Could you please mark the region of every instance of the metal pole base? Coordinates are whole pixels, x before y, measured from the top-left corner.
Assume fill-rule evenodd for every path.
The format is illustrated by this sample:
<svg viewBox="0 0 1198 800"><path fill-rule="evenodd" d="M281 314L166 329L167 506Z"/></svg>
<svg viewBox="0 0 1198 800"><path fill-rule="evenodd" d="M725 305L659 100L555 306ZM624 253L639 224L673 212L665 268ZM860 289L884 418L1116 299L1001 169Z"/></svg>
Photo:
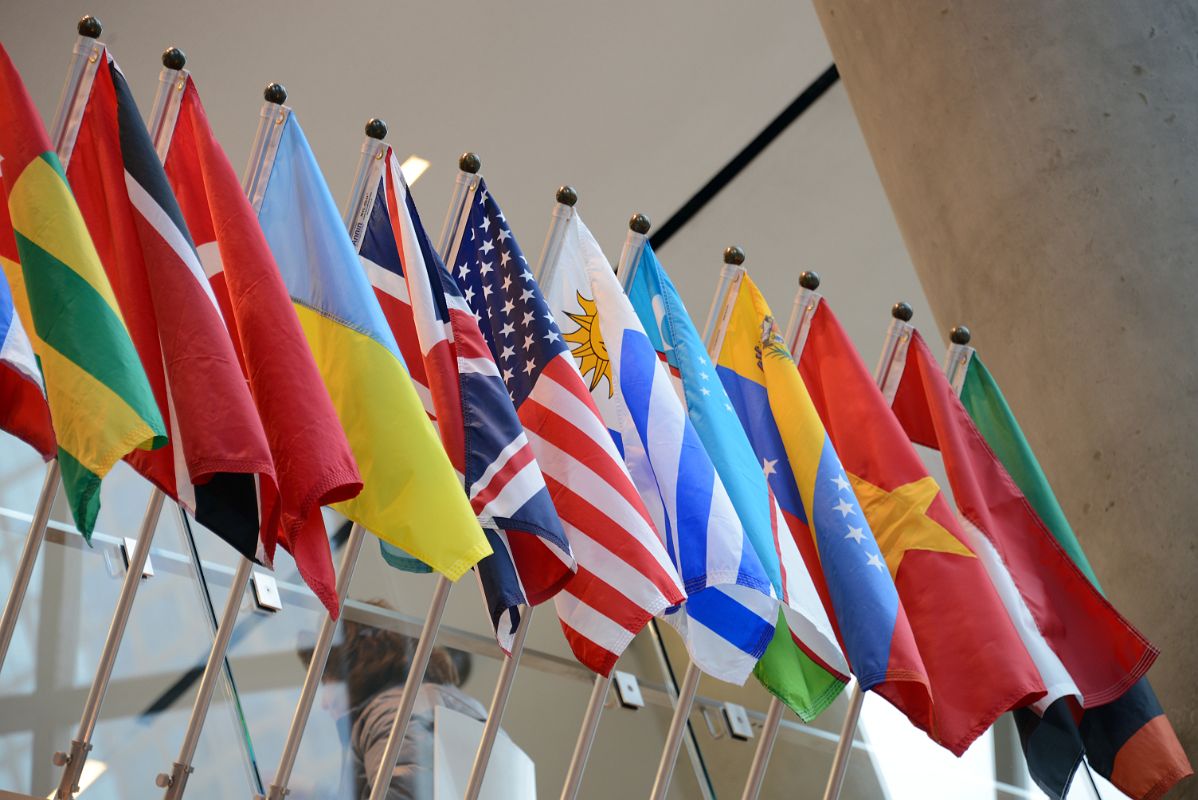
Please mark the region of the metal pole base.
<svg viewBox="0 0 1198 800"><path fill-rule="evenodd" d="M182 797L189 777L194 771L194 767L180 762L174 762L171 774L160 773L155 780L156 785L167 790L164 796L165 800L176 800Z"/></svg>
<svg viewBox="0 0 1198 800"><path fill-rule="evenodd" d="M76 739L72 741L69 753L56 752L52 759L53 763L64 768L59 787L55 796L58 800L70 800L80 790L79 783L83 767L92 748L92 743L80 739Z"/></svg>
<svg viewBox="0 0 1198 800"><path fill-rule="evenodd" d="M688 666L679 689L675 708L650 797L654 800L662 800L666 797L689 716L697 691L700 679L700 671L693 661Z"/></svg>

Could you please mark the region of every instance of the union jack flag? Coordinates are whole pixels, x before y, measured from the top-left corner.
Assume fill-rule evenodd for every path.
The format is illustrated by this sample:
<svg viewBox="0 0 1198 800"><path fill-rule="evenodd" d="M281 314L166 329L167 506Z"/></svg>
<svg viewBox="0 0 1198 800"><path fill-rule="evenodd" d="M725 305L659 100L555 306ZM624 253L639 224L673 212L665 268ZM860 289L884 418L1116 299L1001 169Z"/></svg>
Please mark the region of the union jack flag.
<svg viewBox="0 0 1198 800"><path fill-rule="evenodd" d="M537 604L552 597L573 574L575 563L534 454L474 315L428 239L392 148L379 143L384 165L364 227L353 231L361 260L428 410L436 422L444 445L495 553L478 564L478 573L500 644L509 652L522 604ZM385 558L398 566L407 567L405 553L384 549Z"/></svg>
<svg viewBox="0 0 1198 800"><path fill-rule="evenodd" d="M685 599L679 580L609 433L499 206L480 179L475 195L464 213L449 261L469 307L473 310L535 453L578 566L554 601L567 639L579 662L606 676L632 638L655 615Z"/></svg>

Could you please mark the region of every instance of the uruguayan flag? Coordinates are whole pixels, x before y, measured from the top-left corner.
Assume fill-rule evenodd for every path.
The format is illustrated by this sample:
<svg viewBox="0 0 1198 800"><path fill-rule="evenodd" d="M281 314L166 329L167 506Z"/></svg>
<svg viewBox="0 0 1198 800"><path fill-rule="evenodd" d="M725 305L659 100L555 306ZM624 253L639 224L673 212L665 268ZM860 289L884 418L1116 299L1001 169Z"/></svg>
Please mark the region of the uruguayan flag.
<svg viewBox="0 0 1198 800"><path fill-rule="evenodd" d="M669 554L682 577L688 598L683 606L667 612L666 618L679 630L695 663L709 675L738 684L743 683L771 640L779 608L771 583L743 528L726 491L650 341L594 238L574 213L568 224L558 264L543 292L608 427L612 431Z"/></svg>

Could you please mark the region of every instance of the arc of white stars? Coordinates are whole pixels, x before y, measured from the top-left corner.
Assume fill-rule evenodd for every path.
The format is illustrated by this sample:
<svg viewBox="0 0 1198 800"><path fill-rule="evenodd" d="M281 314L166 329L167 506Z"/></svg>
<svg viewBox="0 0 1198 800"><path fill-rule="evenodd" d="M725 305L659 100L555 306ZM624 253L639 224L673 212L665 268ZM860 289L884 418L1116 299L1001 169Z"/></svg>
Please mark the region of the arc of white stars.
<svg viewBox="0 0 1198 800"><path fill-rule="evenodd" d="M866 561L867 566L876 566L880 571L884 571L886 568L876 553L871 553Z"/></svg>
<svg viewBox="0 0 1198 800"><path fill-rule="evenodd" d="M841 491L850 491L851 485L842 474L838 474L833 481Z"/></svg>
<svg viewBox="0 0 1198 800"><path fill-rule="evenodd" d="M850 513L854 513L854 508L842 498L841 498L839 503L833 507L836 510L841 512L843 517L847 517Z"/></svg>
<svg viewBox="0 0 1198 800"><path fill-rule="evenodd" d="M845 535L845 539L850 539L860 545L862 541L865 537L862 529L858 527L850 527L847 534Z"/></svg>

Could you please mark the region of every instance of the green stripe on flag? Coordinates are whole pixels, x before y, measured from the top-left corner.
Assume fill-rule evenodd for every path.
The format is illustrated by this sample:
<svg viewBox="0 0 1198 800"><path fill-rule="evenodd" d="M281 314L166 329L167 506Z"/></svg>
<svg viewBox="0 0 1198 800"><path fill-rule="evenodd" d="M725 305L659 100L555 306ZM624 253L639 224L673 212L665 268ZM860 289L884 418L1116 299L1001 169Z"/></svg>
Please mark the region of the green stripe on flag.
<svg viewBox="0 0 1198 800"><path fill-rule="evenodd" d="M754 673L760 683L772 694L777 697L805 721L811 722L830 705L843 690L845 683L818 665L795 644L784 615L780 612L772 640L754 669Z"/></svg>
<svg viewBox="0 0 1198 800"><path fill-rule="evenodd" d="M1097 589L1101 587L1044 473L993 377L975 352L969 364L960 397L961 401L983 437L1056 540Z"/></svg>
<svg viewBox="0 0 1198 800"><path fill-rule="evenodd" d="M58 447L58 458L63 482L77 528L90 544L92 534L100 506L100 492L101 478L78 462L68 451Z"/></svg>
<svg viewBox="0 0 1198 800"><path fill-rule="evenodd" d="M164 431L164 425L124 323L92 285L71 268L18 231L16 237L21 259L27 293L31 307L44 310L59 308L58 314L39 313L34 315L36 332L41 339L123 399L148 425L158 431Z"/></svg>

